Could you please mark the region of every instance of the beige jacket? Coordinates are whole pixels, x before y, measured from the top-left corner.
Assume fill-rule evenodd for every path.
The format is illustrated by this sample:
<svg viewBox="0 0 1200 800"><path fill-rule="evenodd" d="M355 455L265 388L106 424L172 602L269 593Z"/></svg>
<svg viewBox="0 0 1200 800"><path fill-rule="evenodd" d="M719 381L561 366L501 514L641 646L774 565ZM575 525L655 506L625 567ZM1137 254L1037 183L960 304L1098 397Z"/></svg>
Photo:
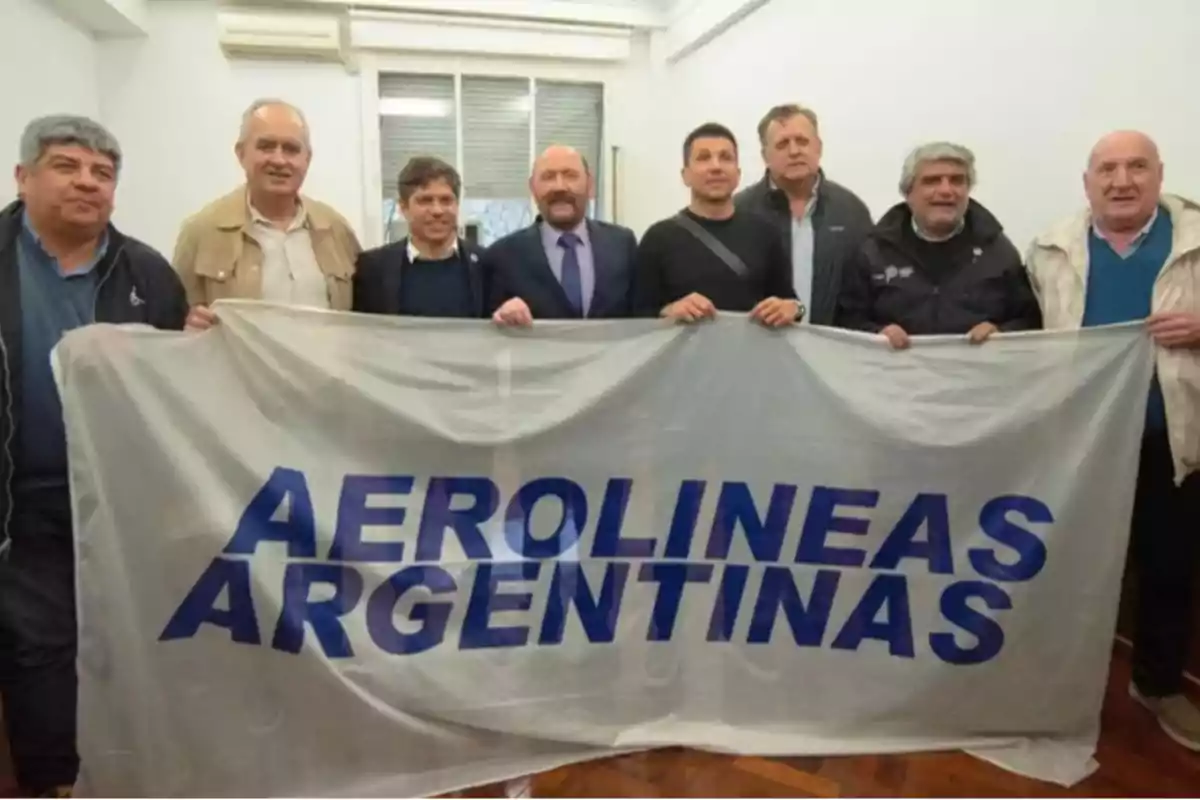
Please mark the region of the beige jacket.
<svg viewBox="0 0 1200 800"><path fill-rule="evenodd" d="M263 254L259 244L247 233L252 225L245 187L241 187L210 204L184 222L177 241L173 262L186 290L189 305L209 305L222 298L257 299L261 298ZM316 260L326 278L331 308L342 311L350 310L352 305L352 281L356 260L361 248L354 233L344 218L327 205L305 197L303 201Z"/></svg>
<svg viewBox="0 0 1200 800"><path fill-rule="evenodd" d="M1026 266L1042 309L1046 329L1078 329L1082 324L1088 274L1088 236L1091 219L1090 212L1084 211L1035 239L1027 255ZM1156 367L1162 388L1177 482L1200 468L1200 349L1158 347L1156 351ZM1184 311L1200 314L1200 204L1174 195L1163 195L1160 203L1170 216L1173 228L1172 250L1155 282L1152 304L1153 312Z"/></svg>

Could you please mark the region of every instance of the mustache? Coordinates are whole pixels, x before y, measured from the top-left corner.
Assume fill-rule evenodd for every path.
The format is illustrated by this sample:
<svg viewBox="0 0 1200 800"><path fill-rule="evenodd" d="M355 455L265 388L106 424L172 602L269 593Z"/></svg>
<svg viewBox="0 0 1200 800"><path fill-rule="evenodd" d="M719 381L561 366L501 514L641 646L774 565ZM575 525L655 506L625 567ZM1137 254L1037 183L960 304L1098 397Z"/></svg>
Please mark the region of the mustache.
<svg viewBox="0 0 1200 800"><path fill-rule="evenodd" d="M572 206L577 204L576 196L568 192L559 191L561 192L552 192L546 196L546 203L569 202Z"/></svg>

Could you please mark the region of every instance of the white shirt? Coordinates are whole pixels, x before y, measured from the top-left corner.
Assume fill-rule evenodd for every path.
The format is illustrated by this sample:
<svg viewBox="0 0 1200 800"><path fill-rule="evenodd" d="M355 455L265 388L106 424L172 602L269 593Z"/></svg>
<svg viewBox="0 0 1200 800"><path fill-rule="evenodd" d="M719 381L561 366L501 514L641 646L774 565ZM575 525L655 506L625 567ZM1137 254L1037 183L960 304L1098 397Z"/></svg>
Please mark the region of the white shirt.
<svg viewBox="0 0 1200 800"><path fill-rule="evenodd" d="M262 300L280 304L330 309L330 301L325 275L321 270L313 248L305 210L301 204L296 216L284 230L276 227L251 204L249 208L252 222L250 234L263 250L262 277Z"/></svg>
<svg viewBox="0 0 1200 800"><path fill-rule="evenodd" d="M407 241L406 252L409 263L413 263L419 260L430 260L420 254L410 238ZM457 236L447 257L453 256L457 256L459 246Z"/></svg>

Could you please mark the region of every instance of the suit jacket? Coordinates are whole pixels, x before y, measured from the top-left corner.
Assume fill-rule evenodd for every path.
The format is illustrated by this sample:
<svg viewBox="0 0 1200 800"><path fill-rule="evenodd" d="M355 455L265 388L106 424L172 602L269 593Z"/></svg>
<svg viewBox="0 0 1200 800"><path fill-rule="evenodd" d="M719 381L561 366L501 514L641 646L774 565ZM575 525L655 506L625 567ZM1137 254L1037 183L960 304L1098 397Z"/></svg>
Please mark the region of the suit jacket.
<svg viewBox="0 0 1200 800"><path fill-rule="evenodd" d="M873 221L867 206L849 189L827 178L822 170L812 222L814 238L812 296L809 304L808 321L820 325L833 326L844 265L856 255L861 245L873 228ZM792 219L787 198L781 190L772 187L770 179L768 174L762 180L739 193L735 198L735 205L760 213L775 223L781 235L790 261L792 257Z"/></svg>
<svg viewBox="0 0 1200 800"><path fill-rule="evenodd" d="M491 277L490 308L492 312L509 299L519 297L528 305L534 319L562 319L579 318L551 267L543 246L540 218L533 225L510 234L493 243L484 256L485 268ZM624 227L590 219L587 224L595 274L593 295L586 317L591 318L616 318L633 316L632 288L637 242L633 232Z"/></svg>
<svg viewBox="0 0 1200 800"><path fill-rule="evenodd" d="M407 253L408 238L361 253L358 259L353 280L353 311L389 315L399 315L404 282L404 273L410 263ZM487 318L492 312L487 306L489 293L483 250L460 238L458 245L459 251L467 261L474 317Z"/></svg>

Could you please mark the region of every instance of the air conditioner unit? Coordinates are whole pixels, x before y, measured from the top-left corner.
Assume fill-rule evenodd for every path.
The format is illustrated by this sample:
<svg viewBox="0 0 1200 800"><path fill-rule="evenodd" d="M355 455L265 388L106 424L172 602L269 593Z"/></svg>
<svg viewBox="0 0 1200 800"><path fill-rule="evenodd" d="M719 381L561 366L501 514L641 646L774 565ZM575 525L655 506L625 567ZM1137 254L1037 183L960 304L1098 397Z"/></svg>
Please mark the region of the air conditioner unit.
<svg viewBox="0 0 1200 800"><path fill-rule="evenodd" d="M281 58L340 62L345 60L343 27L340 15L324 14L307 14L265 11L221 10L219 14L219 41L223 51L230 56L256 58Z"/></svg>

